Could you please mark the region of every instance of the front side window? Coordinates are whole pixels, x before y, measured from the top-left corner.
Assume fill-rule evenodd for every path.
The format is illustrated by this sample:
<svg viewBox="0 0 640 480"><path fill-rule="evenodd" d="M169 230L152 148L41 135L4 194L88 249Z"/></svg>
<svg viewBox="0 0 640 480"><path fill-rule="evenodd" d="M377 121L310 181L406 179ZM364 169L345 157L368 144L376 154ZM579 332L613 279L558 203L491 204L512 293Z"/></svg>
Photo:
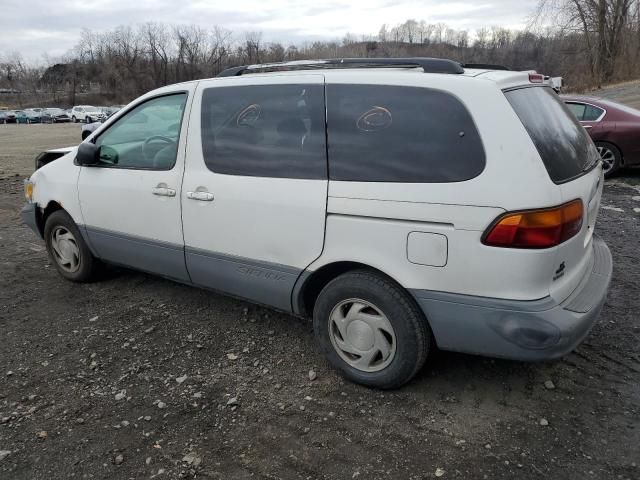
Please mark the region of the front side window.
<svg viewBox="0 0 640 480"><path fill-rule="evenodd" d="M103 165L124 168L158 170L169 170L174 167L176 161L179 138L187 94L181 93L151 99L139 105L122 117L105 132L98 137L96 144L100 149L100 160Z"/></svg>
<svg viewBox="0 0 640 480"><path fill-rule="evenodd" d="M326 179L326 164L324 94L323 85L292 84L288 85L268 85L209 88L203 91L201 114L201 130L203 158L208 169L216 173L247 176L310 179Z"/></svg>
<svg viewBox="0 0 640 480"><path fill-rule="evenodd" d="M373 182L438 183L466 181L479 175L485 167L485 152L478 132L470 114L460 100L448 93L428 88L372 85L336 85L327 85L327 125L329 148L329 175L331 180Z"/></svg>

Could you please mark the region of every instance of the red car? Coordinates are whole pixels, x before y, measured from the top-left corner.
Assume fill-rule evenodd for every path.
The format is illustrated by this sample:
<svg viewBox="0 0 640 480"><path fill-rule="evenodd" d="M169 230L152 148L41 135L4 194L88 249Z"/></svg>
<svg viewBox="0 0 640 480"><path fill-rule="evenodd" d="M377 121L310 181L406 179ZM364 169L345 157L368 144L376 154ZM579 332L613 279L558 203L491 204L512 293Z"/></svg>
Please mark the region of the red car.
<svg viewBox="0 0 640 480"><path fill-rule="evenodd" d="M563 100L581 123L586 128L601 154L605 176L609 177L622 167L640 164L640 111L633 108L604 99L578 96L562 96Z"/></svg>

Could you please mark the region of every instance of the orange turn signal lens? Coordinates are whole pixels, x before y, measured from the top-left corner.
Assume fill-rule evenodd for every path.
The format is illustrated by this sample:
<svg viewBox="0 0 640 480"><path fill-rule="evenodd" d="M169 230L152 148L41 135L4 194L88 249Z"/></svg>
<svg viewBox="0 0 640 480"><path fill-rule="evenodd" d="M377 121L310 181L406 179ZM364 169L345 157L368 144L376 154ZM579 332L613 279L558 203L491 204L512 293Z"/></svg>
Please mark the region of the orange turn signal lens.
<svg viewBox="0 0 640 480"><path fill-rule="evenodd" d="M490 246L510 248L539 249L554 247L570 239L580 232L582 226L584 211L582 201L578 199L554 208L508 213L498 218L487 231L483 237L483 244Z"/></svg>

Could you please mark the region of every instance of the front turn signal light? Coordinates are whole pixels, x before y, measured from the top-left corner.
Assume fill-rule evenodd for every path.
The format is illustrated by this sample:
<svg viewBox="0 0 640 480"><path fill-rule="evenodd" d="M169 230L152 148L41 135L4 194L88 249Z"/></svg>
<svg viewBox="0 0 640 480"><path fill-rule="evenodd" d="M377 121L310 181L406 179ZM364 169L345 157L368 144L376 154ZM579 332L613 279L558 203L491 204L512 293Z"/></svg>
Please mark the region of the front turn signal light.
<svg viewBox="0 0 640 480"><path fill-rule="evenodd" d="M496 247L530 249L541 249L554 247L570 239L580 232L583 222L584 211L582 201L578 199L557 207L508 213L498 217L485 233L482 240L483 244Z"/></svg>
<svg viewBox="0 0 640 480"><path fill-rule="evenodd" d="M28 202L32 202L33 198L34 190L34 183L29 180L25 180L24 187L24 191L25 197Z"/></svg>

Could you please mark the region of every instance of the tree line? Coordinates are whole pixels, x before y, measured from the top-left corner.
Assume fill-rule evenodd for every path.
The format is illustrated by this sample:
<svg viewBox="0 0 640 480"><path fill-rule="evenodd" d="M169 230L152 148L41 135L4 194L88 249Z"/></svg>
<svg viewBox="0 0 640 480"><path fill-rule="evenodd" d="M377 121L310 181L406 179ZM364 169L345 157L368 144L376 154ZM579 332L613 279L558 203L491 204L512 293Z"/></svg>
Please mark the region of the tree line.
<svg viewBox="0 0 640 480"><path fill-rule="evenodd" d="M29 65L17 53L0 60L0 90L13 91L16 103L43 102L73 105L81 94L84 101L94 96L97 102L124 103L151 89L173 83L215 76L229 66L319 58L419 56L450 58L465 63L485 63L501 65L520 70L532 69L553 76L563 76L570 89L579 91L604 84L640 77L640 0L541 0L527 30L517 31L496 27L480 29L474 32L453 29L442 23L435 24L411 19L399 25L383 25L377 34L364 36L346 35L341 41L320 41L289 45L264 41L261 32L249 32L239 35L219 26L208 29L195 25L172 25L151 22L135 26L123 26L101 33L84 30L75 48L59 61L42 66Z"/></svg>

